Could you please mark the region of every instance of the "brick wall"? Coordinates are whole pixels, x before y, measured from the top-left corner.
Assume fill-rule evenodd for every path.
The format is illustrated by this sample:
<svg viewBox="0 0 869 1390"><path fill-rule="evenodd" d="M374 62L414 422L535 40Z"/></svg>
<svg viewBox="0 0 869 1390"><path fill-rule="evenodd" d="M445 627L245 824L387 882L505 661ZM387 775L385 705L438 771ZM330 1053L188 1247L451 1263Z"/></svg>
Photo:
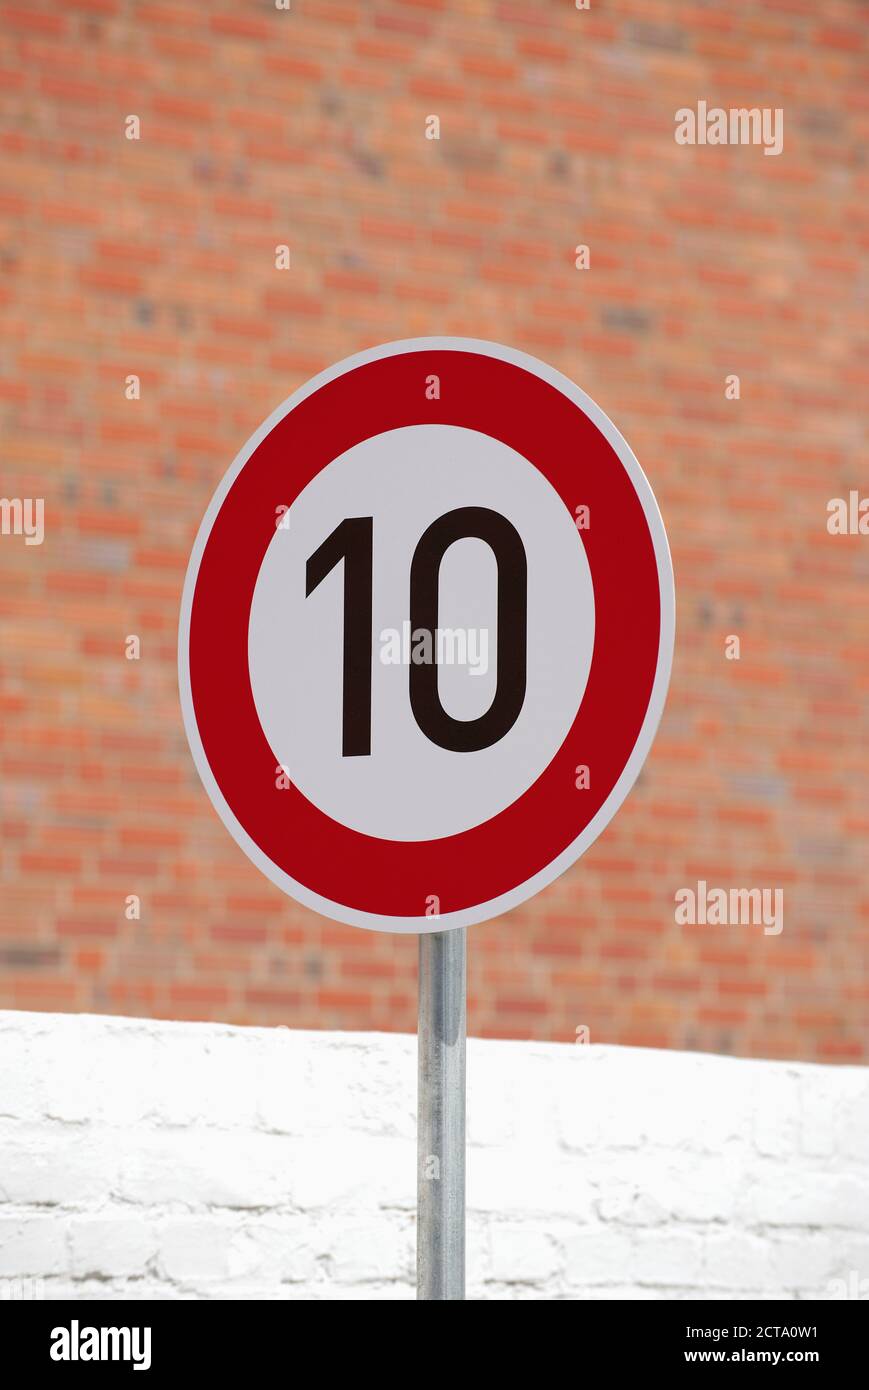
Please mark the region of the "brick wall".
<svg viewBox="0 0 869 1390"><path fill-rule="evenodd" d="M0 1285L17 1280L47 1297L174 1297L413 1298L415 1258L415 1040L409 1036L317 1033L17 1013L0 1015L3 1081ZM469 1044L468 1296L472 1298L864 1298L869 1284L869 1074L865 1067L800 1065L637 1050L472 1039Z"/></svg>
<svg viewBox="0 0 869 1390"><path fill-rule="evenodd" d="M629 439L657 491L673 546L679 610L675 667L664 724L641 781L610 828L571 873L506 919L472 929L469 1022L474 1033L569 1040L583 1023L597 1041L843 1061L866 1055L869 797L869 538L827 535L826 501L869 486L861 444L860 257L865 245L865 9L856 1L594 0L586 13L567 2L294 0L288 13L266 0L71 0L0 4L0 496L45 498L46 542L0 535L0 1003L22 1009L87 1010L330 1028L412 1029L415 1018L415 941L337 927L291 904L257 874L222 828L196 778L181 728L175 674L177 606L191 541L216 482L257 424L309 374L376 341L437 332L494 338L543 357L583 385ZM748 928L677 927L673 893L697 882L785 889L785 931L775 938ZM784 108L784 151L675 144L673 113L697 102ZM141 637L141 661L124 660L127 635ZM576 244L590 245L591 269L574 269ZM427 115L440 116L441 140L423 138ZM275 270L274 250L291 246L291 270ZM729 634L741 637L741 660L724 659ZM141 118L141 140L124 138L127 115ZM125 399L127 375L140 376L141 400ZM141 920L124 917L128 895L141 898ZM729 373L740 375L740 400L724 396Z"/></svg>

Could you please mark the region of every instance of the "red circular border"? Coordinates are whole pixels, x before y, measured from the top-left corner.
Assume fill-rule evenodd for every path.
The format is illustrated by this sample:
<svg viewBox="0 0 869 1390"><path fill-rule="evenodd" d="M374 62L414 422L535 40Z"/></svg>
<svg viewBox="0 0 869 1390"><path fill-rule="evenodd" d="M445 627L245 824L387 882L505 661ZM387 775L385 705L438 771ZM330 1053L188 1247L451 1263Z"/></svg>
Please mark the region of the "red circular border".
<svg viewBox="0 0 869 1390"><path fill-rule="evenodd" d="M661 608L656 555L643 508L624 465L609 442L577 404L541 378L512 363L479 353L439 349L396 354L363 364L326 383L288 412L261 441L236 477L215 518L199 566L190 618L189 655L191 697L204 753L227 804L248 835L278 868L322 898L374 915L422 917L430 894L439 896L441 916L500 897L540 872L574 841L606 801L627 762L644 722L657 667ZM557 754L532 786L517 801L483 824L453 836L419 843L378 839L345 827L318 809L297 788L275 791L275 758L257 718L248 671L248 628L253 592L265 552L273 537L276 505L289 504L325 465L358 442L387 430L435 422L484 432L520 452L546 476L573 515L580 503L590 507L591 526L582 532L595 593L595 645L587 687L574 723ZM431 373L440 377L440 400L425 399L424 382ZM577 791L575 768L589 764L591 787Z"/></svg>

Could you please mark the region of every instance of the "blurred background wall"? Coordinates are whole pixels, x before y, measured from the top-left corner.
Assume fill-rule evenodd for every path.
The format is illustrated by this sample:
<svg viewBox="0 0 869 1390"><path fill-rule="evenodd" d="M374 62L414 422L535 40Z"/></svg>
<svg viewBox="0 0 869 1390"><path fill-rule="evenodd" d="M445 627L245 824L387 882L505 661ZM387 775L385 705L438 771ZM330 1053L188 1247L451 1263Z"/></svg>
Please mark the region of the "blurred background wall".
<svg viewBox="0 0 869 1390"><path fill-rule="evenodd" d="M827 501L869 488L863 435L866 209L866 8L855 0L595 0L582 12L571 1L293 0L289 12L268 1L31 0L0 6L0 496L45 500L45 543L0 534L0 1006L333 1028L407 1030L415 1027L416 940L337 926L294 905L257 873L221 826L196 776L181 726L176 679L177 609L190 546L213 489L255 426L305 379L339 358L380 341L439 332L495 339L542 357L582 385L629 439L658 495L674 552L678 609L676 657L666 717L640 782L613 823L578 865L533 902L470 933L470 1032L568 1041L585 1024L593 1040L832 1061L865 1057L869 934L869 537L827 534ZM674 113L697 104L783 108L784 151L675 144ZM784 928L676 926L673 894L701 879L713 886L784 889ZM590 270L575 269L576 245L589 245ZM278 244L291 247L290 270L275 269ZM725 638L740 636L740 660L725 659ZM141 660L125 659L128 636L141 638ZM440 117L440 140L425 139L427 116ZM740 399L725 398L728 375L740 376ZM129 375L140 377L140 400L126 399ZM140 139L125 138L130 114L140 118Z"/></svg>

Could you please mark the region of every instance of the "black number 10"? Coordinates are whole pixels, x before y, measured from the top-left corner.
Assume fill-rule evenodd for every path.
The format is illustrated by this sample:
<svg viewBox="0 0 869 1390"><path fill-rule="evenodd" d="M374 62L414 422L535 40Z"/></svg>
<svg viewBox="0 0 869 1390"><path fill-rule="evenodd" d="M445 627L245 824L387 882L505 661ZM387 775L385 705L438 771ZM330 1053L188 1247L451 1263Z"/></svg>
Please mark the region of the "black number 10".
<svg viewBox="0 0 869 1390"><path fill-rule="evenodd" d="M444 514L428 527L415 548L410 571L410 631L437 631L440 564L448 548L459 539L476 538L488 544L497 561L497 676L495 696L486 712L474 720L457 720L444 710L438 692L438 668L435 662L410 665L409 692L411 707L419 728L432 742L451 752L473 752L489 747L505 736L516 722L525 700L527 677L527 560L522 540L512 523L500 513L481 507L462 507ZM340 561L344 561L343 702L342 756L370 755L371 749L373 517L356 517L344 519L308 559L306 569L306 596L310 595Z"/></svg>

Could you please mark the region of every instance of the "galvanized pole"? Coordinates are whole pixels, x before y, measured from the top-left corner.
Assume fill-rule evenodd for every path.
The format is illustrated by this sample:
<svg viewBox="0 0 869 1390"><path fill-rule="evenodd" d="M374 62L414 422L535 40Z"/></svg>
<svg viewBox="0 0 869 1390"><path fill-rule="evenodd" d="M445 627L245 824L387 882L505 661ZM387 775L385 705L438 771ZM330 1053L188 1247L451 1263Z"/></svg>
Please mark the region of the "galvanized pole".
<svg viewBox="0 0 869 1390"><path fill-rule="evenodd" d="M421 934L419 951L417 1299L424 1300L464 1300L465 1294L466 949L466 928Z"/></svg>

